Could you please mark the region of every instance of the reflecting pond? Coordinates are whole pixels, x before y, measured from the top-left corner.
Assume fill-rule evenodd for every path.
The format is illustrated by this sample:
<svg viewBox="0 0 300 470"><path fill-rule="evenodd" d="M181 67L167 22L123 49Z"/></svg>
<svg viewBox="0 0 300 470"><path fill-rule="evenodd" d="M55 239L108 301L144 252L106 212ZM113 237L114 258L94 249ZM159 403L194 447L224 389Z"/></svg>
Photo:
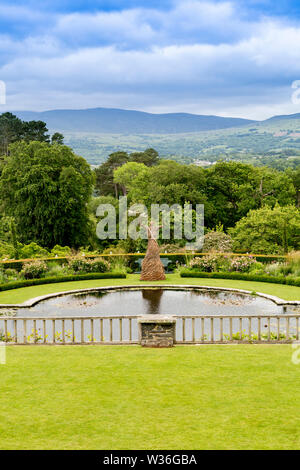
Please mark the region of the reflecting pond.
<svg viewBox="0 0 300 470"><path fill-rule="evenodd" d="M134 289L111 291L96 291L81 293L68 294L48 299L40 302L33 307L14 310L17 316L42 317L80 316L143 315L147 314L180 315L235 315L239 316L250 315L276 315L285 313L284 308L275 304L273 301L259 296L235 292L199 289L184 290L166 289ZM287 306L287 313L294 313L291 306Z"/></svg>

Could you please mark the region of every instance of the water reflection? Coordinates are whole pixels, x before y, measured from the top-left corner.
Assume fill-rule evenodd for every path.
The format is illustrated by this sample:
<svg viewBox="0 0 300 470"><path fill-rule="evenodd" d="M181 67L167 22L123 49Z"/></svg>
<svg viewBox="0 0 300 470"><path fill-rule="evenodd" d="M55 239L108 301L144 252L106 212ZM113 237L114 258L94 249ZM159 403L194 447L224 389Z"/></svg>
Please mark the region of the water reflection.
<svg viewBox="0 0 300 470"><path fill-rule="evenodd" d="M163 294L163 290L161 289L154 289L156 290L150 289L146 289L142 291L142 296L145 301L146 313L151 315L160 313L160 307L161 299Z"/></svg>

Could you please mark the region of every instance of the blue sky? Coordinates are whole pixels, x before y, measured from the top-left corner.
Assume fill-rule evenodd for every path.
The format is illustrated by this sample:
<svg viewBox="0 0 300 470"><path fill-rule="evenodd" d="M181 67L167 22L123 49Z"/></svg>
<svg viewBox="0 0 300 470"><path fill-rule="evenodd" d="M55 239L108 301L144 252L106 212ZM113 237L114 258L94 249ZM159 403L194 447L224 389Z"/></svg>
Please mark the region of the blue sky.
<svg viewBox="0 0 300 470"><path fill-rule="evenodd" d="M178 0L154 1L46 0L4 1L0 5L0 80L5 81L7 88L7 105L0 105L0 110L41 110L63 108L114 107L143 110L153 112L186 112L238 116L262 119L275 114L286 114L300 112L300 106L291 102L292 82L300 79L300 2L293 1L225 0Z"/></svg>

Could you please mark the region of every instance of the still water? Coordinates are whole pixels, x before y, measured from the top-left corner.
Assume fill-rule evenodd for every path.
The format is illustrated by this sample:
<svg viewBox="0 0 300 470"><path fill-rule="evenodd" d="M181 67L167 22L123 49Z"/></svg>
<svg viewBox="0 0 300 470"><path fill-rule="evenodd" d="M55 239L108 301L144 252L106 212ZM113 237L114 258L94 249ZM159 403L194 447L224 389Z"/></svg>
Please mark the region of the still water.
<svg viewBox="0 0 300 470"><path fill-rule="evenodd" d="M16 316L41 317L80 316L143 315L147 314L178 315L235 315L239 316L248 315L276 315L285 313L284 308L267 299L258 296L233 292L205 290L142 289L138 290L100 291L70 294L45 300L30 308L15 309ZM287 308L287 313L293 313L292 306Z"/></svg>

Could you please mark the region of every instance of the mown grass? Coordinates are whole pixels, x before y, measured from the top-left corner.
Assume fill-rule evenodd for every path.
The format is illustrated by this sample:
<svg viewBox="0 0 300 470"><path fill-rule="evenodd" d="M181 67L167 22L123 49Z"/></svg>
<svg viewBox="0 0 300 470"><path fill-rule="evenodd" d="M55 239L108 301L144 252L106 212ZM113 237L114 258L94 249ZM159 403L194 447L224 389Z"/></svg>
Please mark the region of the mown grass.
<svg viewBox="0 0 300 470"><path fill-rule="evenodd" d="M137 346L59 346L7 347L7 365L0 365L1 398L0 403L0 449L243 449L299 449L300 445L300 384L299 365L294 365L291 360L293 350L290 345L207 345L203 346L187 346L161 350L145 349Z"/></svg>
<svg viewBox="0 0 300 470"><path fill-rule="evenodd" d="M127 279L106 279L79 281L74 281L62 283L49 284L20 288L8 291L0 292L0 303L5 304L10 304L21 303L32 298L56 292L63 292L68 290L115 285L129 285L138 284L142 285L153 284L167 284L198 285L220 287L229 287L243 289L253 292L260 292L276 296L286 300L300 300L300 287L267 283L263 282L258 282L223 279L182 278L177 274L168 274L165 281L159 281L151 282L139 281L139 274L127 275Z"/></svg>

